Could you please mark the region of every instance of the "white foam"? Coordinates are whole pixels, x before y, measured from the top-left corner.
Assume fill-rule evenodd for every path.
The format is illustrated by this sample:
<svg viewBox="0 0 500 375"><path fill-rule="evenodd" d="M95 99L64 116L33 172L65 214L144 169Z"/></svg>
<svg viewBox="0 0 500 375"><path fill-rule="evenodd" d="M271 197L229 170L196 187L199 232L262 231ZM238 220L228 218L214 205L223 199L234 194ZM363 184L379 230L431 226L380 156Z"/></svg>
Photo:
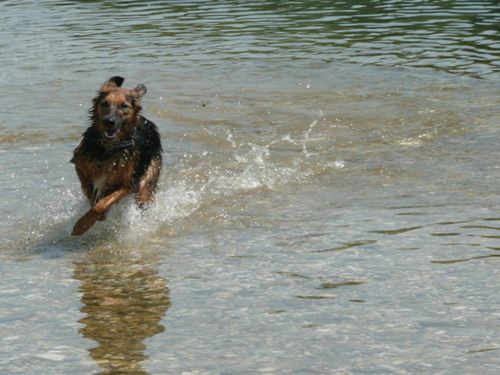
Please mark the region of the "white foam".
<svg viewBox="0 0 500 375"><path fill-rule="evenodd" d="M160 228L169 226L175 221L187 217L199 208L202 201L202 192L193 190L179 183L176 183L161 190L156 194L154 203L145 209L139 208L135 203L133 197L128 197L111 209L105 221L96 223L94 228L90 231L98 231L102 233L108 233L119 240L126 241L140 241L152 233L157 232Z"/></svg>
<svg viewBox="0 0 500 375"><path fill-rule="evenodd" d="M402 146L418 146L431 139L432 135L428 133L424 133L424 134L419 135L416 137L409 137L402 140L398 143Z"/></svg>

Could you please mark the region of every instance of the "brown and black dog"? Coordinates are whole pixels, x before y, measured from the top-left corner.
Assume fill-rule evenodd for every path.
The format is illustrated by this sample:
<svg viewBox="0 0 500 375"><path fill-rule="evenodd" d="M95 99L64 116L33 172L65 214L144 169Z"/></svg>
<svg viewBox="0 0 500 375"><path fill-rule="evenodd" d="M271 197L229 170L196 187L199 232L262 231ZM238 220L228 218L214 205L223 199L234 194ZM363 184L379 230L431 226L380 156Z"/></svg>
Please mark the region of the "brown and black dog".
<svg viewBox="0 0 500 375"><path fill-rule="evenodd" d="M99 220L103 220L110 207L129 194L135 194L136 203L142 208L153 200L162 165L162 149L160 137L156 125L141 115L141 105L140 100L146 92L146 87L141 84L131 90L120 87L125 79L115 75L103 84L93 102L93 106L89 111L91 124L84 133L81 142L74 151L73 162L83 190L91 205L91 209L77 221L71 235L83 234Z"/></svg>

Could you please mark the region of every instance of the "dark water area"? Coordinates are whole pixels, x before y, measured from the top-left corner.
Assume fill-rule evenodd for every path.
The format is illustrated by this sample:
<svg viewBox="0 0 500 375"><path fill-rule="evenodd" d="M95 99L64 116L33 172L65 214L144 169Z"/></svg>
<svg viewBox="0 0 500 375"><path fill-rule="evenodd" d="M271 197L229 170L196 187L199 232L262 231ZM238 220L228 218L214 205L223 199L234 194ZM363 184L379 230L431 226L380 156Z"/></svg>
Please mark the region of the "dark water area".
<svg viewBox="0 0 500 375"><path fill-rule="evenodd" d="M254 65L263 65L270 59L282 66L295 66L295 60L309 60L326 63L342 62L397 67L424 67L459 74L481 77L498 73L500 6L497 1L247 1L172 1L168 2L128 1L41 1L34 3L4 2L3 29L26 43L21 47L13 43L5 43L2 47L6 61L15 62L26 57L23 53L28 47L31 51L27 60L47 59L57 63L68 64L89 60L93 61L80 67L82 71L99 67L104 63L109 70L110 57L124 59L124 63L116 62L116 68L123 69L123 65L141 62L148 65L163 65L182 62L210 66L220 65L221 61L249 61ZM43 40L31 38L38 28L43 28Z"/></svg>
<svg viewBox="0 0 500 375"><path fill-rule="evenodd" d="M0 1L0 374L416 374L497 374L500 370L500 195L500 3L496 1L225 1ZM112 75L125 76L125 88L144 83L149 90L143 101L144 115L157 124L163 140L165 166L154 205L144 212L126 198L83 237L69 236L75 221L88 209L70 158L88 122L88 109L99 85Z"/></svg>

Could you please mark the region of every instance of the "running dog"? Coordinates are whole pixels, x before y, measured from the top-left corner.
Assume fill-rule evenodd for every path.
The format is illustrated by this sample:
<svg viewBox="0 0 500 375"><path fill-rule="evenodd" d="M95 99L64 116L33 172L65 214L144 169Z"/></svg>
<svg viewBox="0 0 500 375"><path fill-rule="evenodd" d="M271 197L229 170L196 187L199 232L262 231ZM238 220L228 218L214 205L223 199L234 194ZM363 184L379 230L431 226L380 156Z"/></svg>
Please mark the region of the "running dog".
<svg viewBox="0 0 500 375"><path fill-rule="evenodd" d="M93 101L93 105L89 111L91 124L83 134L81 141L74 151L74 155L71 161L74 165L81 184L81 187L91 206L90 210L77 221L73 228L72 235L82 235L99 220L104 220L111 206L130 194L134 194L138 207L145 207L153 200L162 166L162 147L159 133L155 124L141 115L141 99L146 93L146 87L140 84L131 90L122 88L124 77L114 76L104 82Z"/></svg>

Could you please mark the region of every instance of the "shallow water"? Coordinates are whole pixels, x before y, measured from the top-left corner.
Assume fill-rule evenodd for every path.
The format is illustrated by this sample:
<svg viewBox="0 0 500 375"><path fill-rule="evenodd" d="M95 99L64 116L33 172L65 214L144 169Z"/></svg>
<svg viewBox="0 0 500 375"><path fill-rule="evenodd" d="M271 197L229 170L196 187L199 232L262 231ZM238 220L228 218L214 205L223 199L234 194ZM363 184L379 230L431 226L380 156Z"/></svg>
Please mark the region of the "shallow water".
<svg viewBox="0 0 500 375"><path fill-rule="evenodd" d="M133 374L193 374L470 373L497 374L500 368L499 296L500 218L499 177L500 9L495 1L440 1L416 2L372 1L147 2L133 1L50 1L26 2L0 1L1 64L0 178L0 374L128 373ZM142 213L129 199L121 203L101 222L80 238L69 237L72 225L87 208L69 158L87 124L87 107L100 84L110 75L125 75L127 88L142 82L148 87L143 113L160 127L165 152L165 167L155 205Z"/></svg>

